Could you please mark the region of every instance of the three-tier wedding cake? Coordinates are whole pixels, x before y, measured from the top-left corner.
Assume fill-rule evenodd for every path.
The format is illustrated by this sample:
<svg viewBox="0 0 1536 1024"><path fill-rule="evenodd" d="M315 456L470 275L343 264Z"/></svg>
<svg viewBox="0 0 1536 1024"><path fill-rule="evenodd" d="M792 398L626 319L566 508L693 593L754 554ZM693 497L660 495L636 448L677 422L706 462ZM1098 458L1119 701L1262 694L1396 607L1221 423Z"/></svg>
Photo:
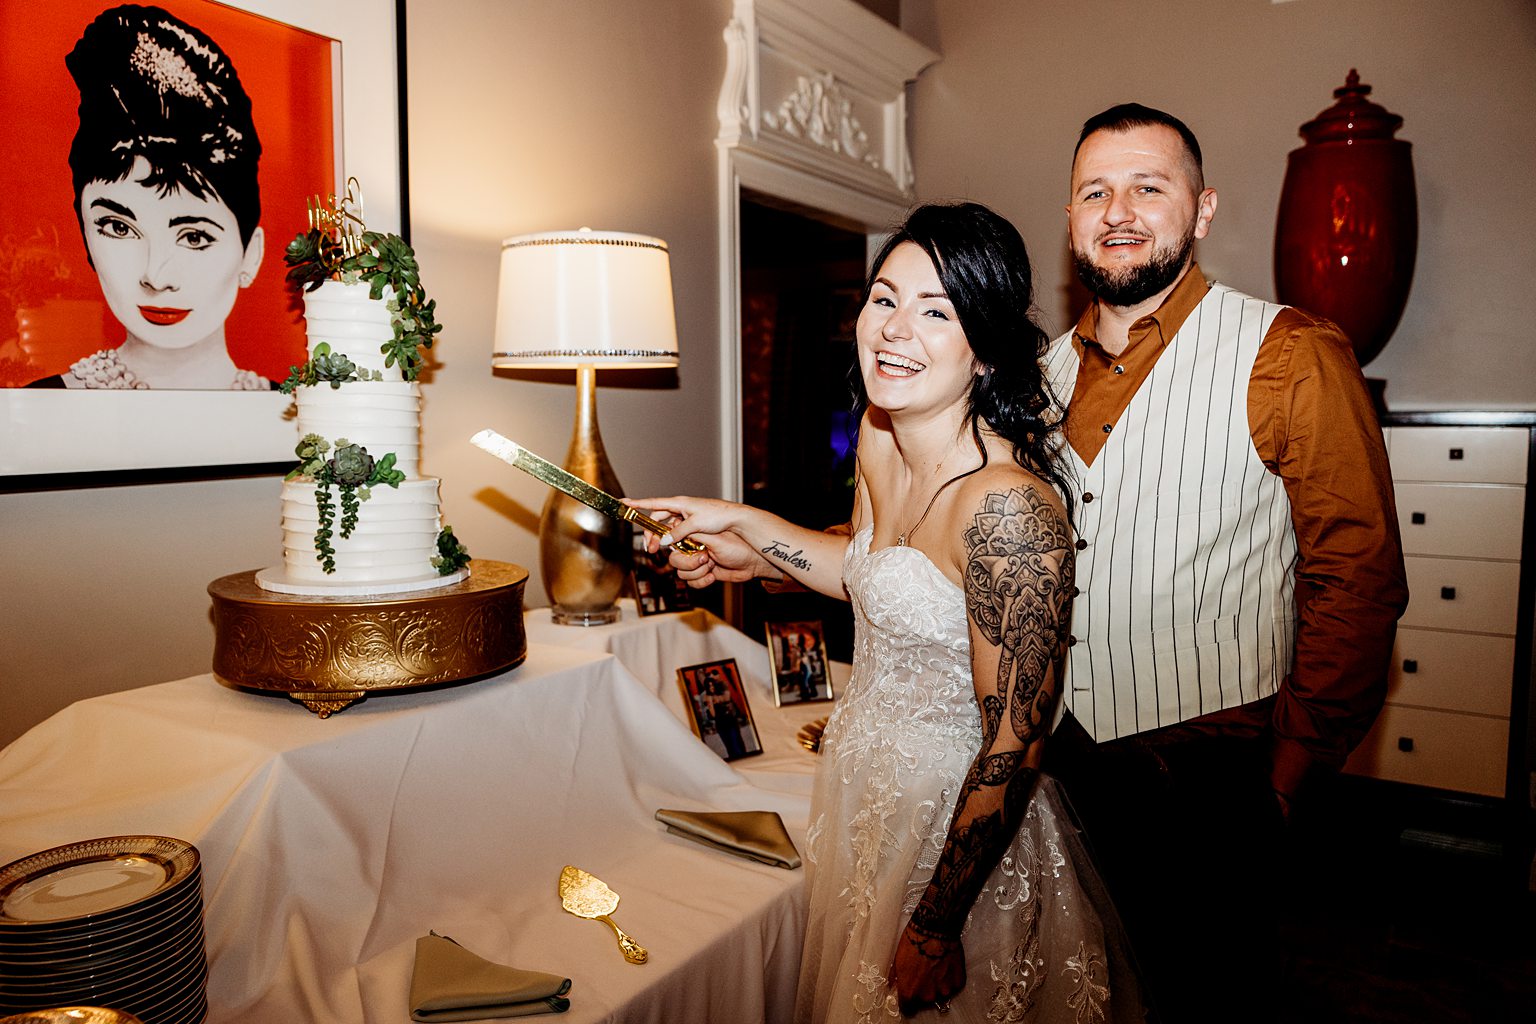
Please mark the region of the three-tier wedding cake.
<svg viewBox="0 0 1536 1024"><path fill-rule="evenodd" d="M398 238L369 235L375 245L395 246L396 264L403 255L411 275L405 294L370 282L366 272L321 281L304 295L308 359L283 386L296 395L299 464L282 484L283 565L258 571L256 581L262 588L281 593L343 596L427 590L459 582L468 575L467 554L440 522L438 478L420 476L420 390L415 380L423 322L432 324L431 310L410 309L412 290L419 296L413 255Z"/></svg>

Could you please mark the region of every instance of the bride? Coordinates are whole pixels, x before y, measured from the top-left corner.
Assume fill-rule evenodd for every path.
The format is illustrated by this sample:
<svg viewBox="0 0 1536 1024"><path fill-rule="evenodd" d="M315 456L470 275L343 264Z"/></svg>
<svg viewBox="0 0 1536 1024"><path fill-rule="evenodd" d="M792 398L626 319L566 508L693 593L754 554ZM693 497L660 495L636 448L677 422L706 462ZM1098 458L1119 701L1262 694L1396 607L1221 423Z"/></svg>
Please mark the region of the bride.
<svg viewBox="0 0 1536 1024"><path fill-rule="evenodd" d="M851 536L810 531L751 507L701 498L631 499L670 524L670 541L689 536L707 546L705 555L671 555L681 577L698 587L720 579L785 578L852 602L856 627L853 675L826 728L807 838L809 914L796 1010L800 1021L868 1021L946 1013L949 1022L1140 1020L1139 992L1118 923L1054 781L1039 774L1043 743L1053 721L1072 598L1074 544L1055 451L1052 404L1038 364L1047 336L1032 320L1031 269L1022 239L1008 222L980 205L927 205L916 209L876 256L856 330L862 416Z"/></svg>

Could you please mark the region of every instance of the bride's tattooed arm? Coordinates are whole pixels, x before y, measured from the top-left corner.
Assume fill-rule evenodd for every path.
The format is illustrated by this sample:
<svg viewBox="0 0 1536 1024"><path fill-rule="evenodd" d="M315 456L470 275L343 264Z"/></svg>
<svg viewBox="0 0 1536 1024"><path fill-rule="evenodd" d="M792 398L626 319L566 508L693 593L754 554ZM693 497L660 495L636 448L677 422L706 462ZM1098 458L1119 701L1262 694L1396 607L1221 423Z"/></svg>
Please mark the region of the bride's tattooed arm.
<svg viewBox="0 0 1536 1024"><path fill-rule="evenodd" d="M1037 775L1029 754L1048 734L1069 624L1074 565L1071 531L1059 508L1034 488L987 494L965 532L965 594L972 639L972 665L983 730L983 744L961 787L950 829L933 877L914 914L906 939L921 957L941 958L956 945L968 914L993 867L1019 828Z"/></svg>

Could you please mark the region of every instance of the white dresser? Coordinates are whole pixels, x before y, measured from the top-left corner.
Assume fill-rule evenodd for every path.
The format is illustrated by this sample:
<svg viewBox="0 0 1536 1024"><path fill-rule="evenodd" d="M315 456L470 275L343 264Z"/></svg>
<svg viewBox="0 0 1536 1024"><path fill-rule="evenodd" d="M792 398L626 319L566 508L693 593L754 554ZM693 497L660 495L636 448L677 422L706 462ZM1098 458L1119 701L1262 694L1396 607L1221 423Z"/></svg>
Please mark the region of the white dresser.
<svg viewBox="0 0 1536 1024"><path fill-rule="evenodd" d="M1528 711L1530 700L1534 529L1532 465L1536 415L1524 413L1391 413L1384 421L1411 598L1398 629L1386 705L1373 731L1351 757L1346 771L1393 781L1526 803L1528 782Z"/></svg>

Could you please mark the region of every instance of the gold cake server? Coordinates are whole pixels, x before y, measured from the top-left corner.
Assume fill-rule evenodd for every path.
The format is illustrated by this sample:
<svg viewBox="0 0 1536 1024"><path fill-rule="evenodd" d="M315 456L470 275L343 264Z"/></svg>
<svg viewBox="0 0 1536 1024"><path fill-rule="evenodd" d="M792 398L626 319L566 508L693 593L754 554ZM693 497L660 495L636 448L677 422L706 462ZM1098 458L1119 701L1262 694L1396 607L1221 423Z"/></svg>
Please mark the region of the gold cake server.
<svg viewBox="0 0 1536 1024"><path fill-rule="evenodd" d="M492 430L487 429L474 434L469 441L479 448L607 516L634 524L659 537L669 532L667 527L617 498L557 466ZM685 538L672 544L676 550L691 554L702 553L706 549L697 542Z"/></svg>
<svg viewBox="0 0 1536 1024"><path fill-rule="evenodd" d="M649 953L620 928L609 916L618 906L620 897L601 880L581 869L568 865L563 868L559 881L559 892L563 909L581 918L603 921L613 929L621 951L628 962L637 965L647 963Z"/></svg>

